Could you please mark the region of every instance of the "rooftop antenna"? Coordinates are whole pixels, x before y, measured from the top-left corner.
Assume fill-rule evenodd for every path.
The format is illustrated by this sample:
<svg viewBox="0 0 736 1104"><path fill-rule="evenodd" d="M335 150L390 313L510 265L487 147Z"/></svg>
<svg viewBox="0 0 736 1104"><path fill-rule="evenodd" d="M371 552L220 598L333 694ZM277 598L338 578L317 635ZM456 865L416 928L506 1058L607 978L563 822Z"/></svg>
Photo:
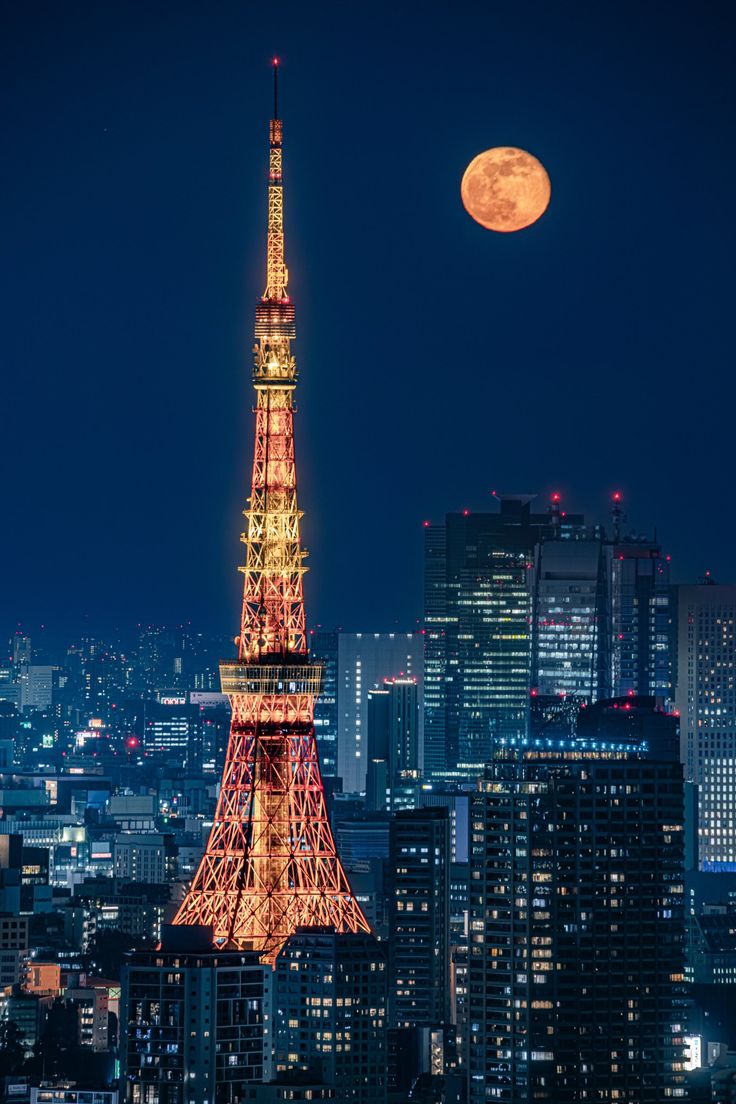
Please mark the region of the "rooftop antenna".
<svg viewBox="0 0 736 1104"><path fill-rule="evenodd" d="M279 59L274 57L273 62L274 84L274 112L273 116L274 120L278 120L278 75Z"/></svg>
<svg viewBox="0 0 736 1104"><path fill-rule="evenodd" d="M551 517L551 523L554 536L559 536L561 516L560 510L561 496L559 492L554 492L551 496L551 504L549 512Z"/></svg>
<svg viewBox="0 0 736 1104"><path fill-rule="evenodd" d="M614 542L618 542L621 538L622 506L622 501L623 497L620 491L617 491L612 494L612 504L613 536Z"/></svg>

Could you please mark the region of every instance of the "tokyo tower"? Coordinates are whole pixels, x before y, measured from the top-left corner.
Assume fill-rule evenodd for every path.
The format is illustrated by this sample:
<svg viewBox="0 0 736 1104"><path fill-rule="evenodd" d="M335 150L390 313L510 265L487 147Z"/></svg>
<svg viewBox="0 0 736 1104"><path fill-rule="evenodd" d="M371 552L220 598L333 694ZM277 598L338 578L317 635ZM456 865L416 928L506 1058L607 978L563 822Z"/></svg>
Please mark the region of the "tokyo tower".
<svg viewBox="0 0 736 1104"><path fill-rule="evenodd" d="M290 344L295 335L295 308L287 293L288 274L284 257L282 161L282 123L278 116L278 60L274 60L274 116L270 123L268 202L267 273L265 293L256 306L253 382L255 390L255 444L245 543L244 589L237 659L220 663L222 689L229 697L232 710L231 729L215 817L205 854L173 923L211 925L216 946L251 947L272 962L286 939L300 926L334 925L338 932L370 931L339 860L328 819L313 724L314 702L321 689L322 668L308 660L303 584L305 552L301 550L293 429L293 395L298 375Z"/></svg>

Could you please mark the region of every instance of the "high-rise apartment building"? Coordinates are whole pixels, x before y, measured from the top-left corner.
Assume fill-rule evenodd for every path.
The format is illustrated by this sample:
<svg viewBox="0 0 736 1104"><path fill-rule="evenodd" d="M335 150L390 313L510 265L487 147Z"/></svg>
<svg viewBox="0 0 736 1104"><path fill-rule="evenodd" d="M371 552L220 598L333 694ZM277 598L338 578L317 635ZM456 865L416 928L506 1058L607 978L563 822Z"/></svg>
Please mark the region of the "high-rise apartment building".
<svg viewBox="0 0 736 1104"><path fill-rule="evenodd" d="M736 585L704 584L678 587L678 672L676 703L680 716L681 752L686 779L697 786L697 814L698 864L701 869L713 871L736 871L736 682Z"/></svg>
<svg viewBox="0 0 736 1104"><path fill-rule="evenodd" d="M193 926L176 927L164 926L161 949L133 952L123 966L121 1016L121 1097L130 1104L235 1104L244 1098L246 1084L268 1080L270 1048L268 1011L270 970L262 966L255 952L214 950L210 929Z"/></svg>
<svg viewBox="0 0 736 1104"><path fill-rule="evenodd" d="M334 1099L345 1104L384 1104L386 1097L387 972L384 952L374 936L366 933L336 933L334 928L309 927L299 929L287 939L276 960L273 981L274 1021L274 1074L277 1078L288 1071L310 1071L323 1085L334 1088Z"/></svg>
<svg viewBox="0 0 736 1104"><path fill-rule="evenodd" d="M449 1022L450 1012L449 983L450 847L449 812L447 808L435 807L397 812L391 819L389 841L389 896L390 1023L395 1028L439 1027Z"/></svg>
<svg viewBox="0 0 736 1104"><path fill-rule="evenodd" d="M478 785L471 810L470 951L467 981L469 1104L614 1100L630 1104L656 1104L685 1095L682 1067L684 938L683 773L672 747L670 760L648 760L635 744L588 744L538 740L499 755Z"/></svg>
<svg viewBox="0 0 736 1104"><path fill-rule="evenodd" d="M338 690L337 694L338 726L337 771L343 782L343 792L364 792L366 788L368 753L367 741L368 718L368 692L393 678L409 678L416 681L419 710L417 745L421 750L423 737L423 636L419 633L389 633L385 634L351 633L340 633L338 643Z"/></svg>

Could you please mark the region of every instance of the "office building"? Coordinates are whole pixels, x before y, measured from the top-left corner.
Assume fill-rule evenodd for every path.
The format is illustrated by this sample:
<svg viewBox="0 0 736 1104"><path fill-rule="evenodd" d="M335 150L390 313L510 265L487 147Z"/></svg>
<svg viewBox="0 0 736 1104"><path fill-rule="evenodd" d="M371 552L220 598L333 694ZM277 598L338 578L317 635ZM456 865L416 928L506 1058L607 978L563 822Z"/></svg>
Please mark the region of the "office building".
<svg viewBox="0 0 736 1104"><path fill-rule="evenodd" d="M268 1079L268 1066L263 1064L269 1053L267 1013L269 973L252 951L213 951L211 930L194 926L166 926L163 930L162 949L135 952L127 957L122 973L121 1022L121 1097L130 1104L234 1104L243 1099L246 1085Z"/></svg>
<svg viewBox="0 0 736 1104"><path fill-rule="evenodd" d="M439 1027L449 1022L450 831L448 810L443 807L396 812L391 821L389 844L389 875L390 1023L395 1028Z"/></svg>
<svg viewBox="0 0 736 1104"><path fill-rule="evenodd" d="M338 640L338 691L337 695L338 727L337 770L343 781L343 792L365 792L368 756L367 739L368 717L368 692L394 678L408 678L416 681L419 710L417 744L420 766L423 735L422 695L423 657L423 638L421 634L391 633L386 634L340 633Z"/></svg>
<svg viewBox="0 0 736 1104"><path fill-rule="evenodd" d="M592 701L610 694L610 634L608 620L607 556L602 534L589 534L582 529L573 539L553 538L545 540L536 547L533 617L532 689L540 696L569 696Z"/></svg>
<svg viewBox="0 0 736 1104"><path fill-rule="evenodd" d="M550 524L536 548L533 611L532 689L540 702L560 695L590 701L627 694L656 697L662 706L670 707L674 682L674 601L669 579L669 562L656 540L628 533L622 536L621 495L614 494L611 536L600 527L583 525L582 518L573 521L560 511L559 495L552 495Z"/></svg>
<svg viewBox="0 0 736 1104"><path fill-rule="evenodd" d="M531 681L532 637L530 630L532 612L534 549L546 535L568 539L583 523L578 515L554 518L551 513L532 514L533 495L501 495L498 514L447 514L442 524L425 523L425 697L424 770L427 777L472 780L480 775L497 741L522 736L527 730Z"/></svg>
<svg viewBox="0 0 736 1104"><path fill-rule="evenodd" d="M469 809L470 793L466 791L447 792L425 785L420 790L418 802L418 808L442 807L448 809L450 829L450 839L451 861L455 863L467 863L468 859L469 825Z"/></svg>
<svg viewBox="0 0 736 1104"><path fill-rule="evenodd" d="M337 704L338 682L338 633L334 631L315 630L309 634L309 645L311 660L322 665L322 687L320 695L316 698L314 709L314 725L322 777L332 777L337 775L338 710Z"/></svg>
<svg viewBox="0 0 736 1104"><path fill-rule="evenodd" d="M468 1004L467 1054L470 1104L616 1100L630 1104L658 1104L684 1095L683 1066L684 997L683 786L680 762L648 759L636 744L601 747L539 740L499 753L473 798L471 812L470 949L467 984Z"/></svg>
<svg viewBox="0 0 736 1104"><path fill-rule="evenodd" d="M644 538L627 537L608 544L610 583L611 691L613 697L631 694L655 697L666 707L672 704L676 671L677 624L675 592L670 583L669 557L663 555L658 542Z"/></svg>
<svg viewBox="0 0 736 1104"><path fill-rule="evenodd" d="M0 915L0 991L8 990L22 981L29 952L29 922L28 917L15 915Z"/></svg>
<svg viewBox="0 0 736 1104"><path fill-rule="evenodd" d="M14 671L9 667L0 667L0 706L8 706L8 709L3 709L1 714L4 718L13 716L11 710L15 710L19 706L20 696L20 688L18 683L15 678Z"/></svg>
<svg viewBox="0 0 736 1104"><path fill-rule="evenodd" d="M19 1041L26 1059L31 1058L40 1040L45 1011L44 1004L37 995L18 988L13 988L4 1003L4 1019L14 1024L19 1031Z"/></svg>
<svg viewBox="0 0 736 1104"><path fill-rule="evenodd" d="M200 773L203 767L205 731L202 714L198 704L192 704L186 692L169 689L158 692L158 701L145 701L144 706L143 749L145 755L183 767L193 773Z"/></svg>
<svg viewBox="0 0 736 1104"><path fill-rule="evenodd" d="M273 981L274 1017L274 1074L276 1078L290 1070L309 1071L323 1085L334 1088L334 1099L345 1104L384 1104L386 1097L386 1020L387 974L384 952L374 937L366 933L336 933L334 928L299 928L287 940L276 959Z"/></svg>
<svg viewBox="0 0 736 1104"><path fill-rule="evenodd" d="M197 771L198 759L201 759L201 773L221 776L224 763L231 718L229 701L226 695L210 691L195 690L188 693L189 704L199 710L199 732L195 728L196 738L201 742L201 753L195 745L192 766L192 771Z"/></svg>
<svg viewBox="0 0 736 1104"><path fill-rule="evenodd" d="M676 704L680 717L681 754L687 781L694 783L697 797L697 816L698 864L700 869L714 871L736 871L736 686L736 585L721 585L709 582L704 584L678 587L678 672Z"/></svg>
<svg viewBox="0 0 736 1104"><path fill-rule="evenodd" d="M164 837L155 833L120 833L115 836L113 846L114 867L115 877L127 882L157 884L164 883L166 876Z"/></svg>
<svg viewBox="0 0 736 1104"><path fill-rule="evenodd" d="M21 667L30 665L33 661L33 654L31 637L19 632L14 635L12 643L12 662L16 673L20 673Z"/></svg>
<svg viewBox="0 0 736 1104"><path fill-rule="evenodd" d="M400 791L408 786L409 792L407 800L415 806L414 792L419 776L419 736L420 718L418 688L415 679L403 677L386 680L381 687L368 691L367 714L367 747L368 761L367 772L366 805L369 811L386 808L396 808L395 795L399 803L404 799Z"/></svg>
<svg viewBox="0 0 736 1104"><path fill-rule="evenodd" d="M54 677L59 668L49 665L22 664L19 669L18 681L19 685L19 704L21 712L45 711L50 709L53 701Z"/></svg>
<svg viewBox="0 0 736 1104"><path fill-rule="evenodd" d="M345 818L337 811L334 818L335 837L338 851L347 870L365 870L372 860L389 858L389 819L385 813Z"/></svg>
<svg viewBox="0 0 736 1104"><path fill-rule="evenodd" d="M696 985L713 986L736 985L736 906L723 904L709 904L692 913L688 918L687 965L687 980Z"/></svg>

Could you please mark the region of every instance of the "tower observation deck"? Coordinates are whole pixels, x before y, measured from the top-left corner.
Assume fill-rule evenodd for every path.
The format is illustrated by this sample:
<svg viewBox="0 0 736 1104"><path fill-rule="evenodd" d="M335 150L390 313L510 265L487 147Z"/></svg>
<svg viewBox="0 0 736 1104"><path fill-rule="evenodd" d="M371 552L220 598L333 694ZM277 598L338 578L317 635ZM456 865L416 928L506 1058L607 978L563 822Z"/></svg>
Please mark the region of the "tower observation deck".
<svg viewBox="0 0 736 1104"><path fill-rule="evenodd" d="M246 517L243 603L236 659L220 663L222 689L231 699L232 721L217 810L205 853L173 923L211 926L216 946L255 949L271 962L296 927L330 925L340 932L370 931L338 858L326 808L313 724L314 702L321 689L321 668L308 659L303 587L305 551L301 549L293 428L293 394L298 375L290 344L295 336L295 312L287 291L288 273L285 265L282 160L282 123L278 113L278 62L274 60L274 113L269 130L268 224L266 289L256 306L253 384L255 391L255 442L251 490Z"/></svg>

